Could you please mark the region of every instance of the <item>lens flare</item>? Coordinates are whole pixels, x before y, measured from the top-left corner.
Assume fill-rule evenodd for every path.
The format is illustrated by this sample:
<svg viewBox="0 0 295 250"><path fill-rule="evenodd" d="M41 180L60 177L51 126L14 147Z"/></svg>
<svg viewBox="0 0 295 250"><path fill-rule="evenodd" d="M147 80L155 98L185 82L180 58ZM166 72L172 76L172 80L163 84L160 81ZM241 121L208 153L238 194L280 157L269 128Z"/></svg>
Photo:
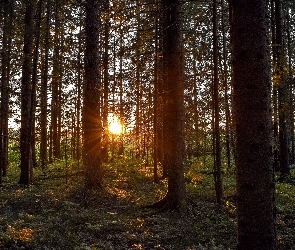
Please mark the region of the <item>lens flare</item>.
<svg viewBox="0 0 295 250"><path fill-rule="evenodd" d="M114 134L119 135L123 132L123 127L118 118L119 117L114 116L111 119L110 123L109 121L109 129L110 133Z"/></svg>

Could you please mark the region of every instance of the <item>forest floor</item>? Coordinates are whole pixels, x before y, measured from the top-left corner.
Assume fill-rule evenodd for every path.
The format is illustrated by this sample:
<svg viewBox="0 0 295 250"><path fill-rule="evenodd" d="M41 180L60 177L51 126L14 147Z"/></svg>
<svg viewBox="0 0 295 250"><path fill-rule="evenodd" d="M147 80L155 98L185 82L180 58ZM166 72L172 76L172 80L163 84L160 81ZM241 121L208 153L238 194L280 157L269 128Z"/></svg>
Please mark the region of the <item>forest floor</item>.
<svg viewBox="0 0 295 250"><path fill-rule="evenodd" d="M104 250L137 249L193 250L230 249L235 249L236 233L234 182L233 174L228 173L224 175L225 200L225 207L221 208L216 205L214 198L213 176L204 168L197 168L191 163L187 169L186 176L188 196L188 210L183 212L161 213L148 209L143 209L142 206L153 203L165 195L166 182L162 181L157 184L153 184L152 170L138 163L121 161L106 166L105 187L104 192L86 191L83 184L83 174L78 167L69 166L66 171L62 164L51 166L45 174L40 171L36 170L34 186L24 187L17 184L18 169L6 177L0 191L0 249L34 249L91 250L100 249ZM279 249L295 249L295 185L291 183L279 183L277 187L277 216Z"/></svg>

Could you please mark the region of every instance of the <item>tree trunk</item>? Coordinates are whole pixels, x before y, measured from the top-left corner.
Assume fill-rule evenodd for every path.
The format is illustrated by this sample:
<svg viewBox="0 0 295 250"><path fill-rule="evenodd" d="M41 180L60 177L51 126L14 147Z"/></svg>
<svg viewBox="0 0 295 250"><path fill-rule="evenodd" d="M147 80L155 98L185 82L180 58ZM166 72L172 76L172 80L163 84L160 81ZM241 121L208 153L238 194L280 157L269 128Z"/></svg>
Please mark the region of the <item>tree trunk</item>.
<svg viewBox="0 0 295 250"><path fill-rule="evenodd" d="M269 250L276 249L276 240L274 210L274 182L272 152L272 130L270 65L268 37L268 26L267 15L268 13L266 1L262 0L249 2L248 0L241 0L237 1L232 1L233 18L232 23L232 37L233 69L234 113L236 132L237 197L237 210L238 236L237 250Z"/></svg>
<svg viewBox="0 0 295 250"><path fill-rule="evenodd" d="M35 125L36 119L35 115L36 109L36 99L38 79L38 73L37 71L39 54L40 36L41 17L42 11L42 0L39 0L38 5L38 7L36 15L36 22L34 30L35 30L35 43L33 55L32 76L32 89L31 114L31 118L30 120L31 124L31 128L32 136L31 134L32 160L32 166L37 168L36 151L35 130Z"/></svg>
<svg viewBox="0 0 295 250"><path fill-rule="evenodd" d="M61 5L59 0L55 0L55 25L54 44L53 61L52 84L52 90L51 113L51 117L52 139L52 151L53 159L60 159L61 155L60 149L59 126L59 120L60 114L59 116L60 108L59 110L60 101L59 94L60 90L59 90L61 78L60 76L61 72L61 67L60 69L61 61L60 63L61 58L60 54L61 52L60 45L61 41L61 37L60 30L61 29L60 10Z"/></svg>
<svg viewBox="0 0 295 250"><path fill-rule="evenodd" d="M219 119L220 121L219 106L219 89L218 66L218 51L217 16L217 11L216 0L214 0L213 3L213 102L214 122L213 120L214 136L213 140L215 152L214 153L214 178L216 197L216 202L220 205L222 204L223 192L222 182L221 169L221 153L220 136Z"/></svg>
<svg viewBox="0 0 295 250"><path fill-rule="evenodd" d="M289 175L290 175L289 160L289 131L288 124L289 108L288 104L289 94L289 88L287 79L286 64L286 59L284 53L283 46L282 11L282 7L281 0L275 0L275 27L276 41L275 45L277 48L276 53L275 70L274 68L275 75L275 79L274 83L277 87L278 93L278 100L279 138L279 167L281 174L281 179L283 179Z"/></svg>
<svg viewBox="0 0 295 250"><path fill-rule="evenodd" d="M46 19L45 35L44 42L44 60L42 66L42 75L41 84L40 97L41 101L40 105L41 107L40 122L41 131L40 140L40 157L41 167L43 170L46 169L47 165L47 95L48 73L49 64L48 66L49 55L50 23L51 10L50 12L51 6L51 0L47 0L47 3L46 10L47 8Z"/></svg>
<svg viewBox="0 0 295 250"><path fill-rule="evenodd" d="M123 118L124 114L123 109L124 104L123 103L123 29L121 25L120 30L120 44L119 61L120 59L119 66L119 107L119 116L120 122L123 122ZM123 156L124 154L124 148L123 137L121 134L119 137L118 156Z"/></svg>
<svg viewBox="0 0 295 250"><path fill-rule="evenodd" d="M185 157L184 128L184 95L183 72L182 49L181 24L180 0L163 0L164 8L164 33L163 42L164 46L163 55L164 64L163 95L163 114L164 146L164 163L168 168L168 191L164 199L155 204L154 207L166 210L172 210L181 207L185 199L186 194L184 178L184 167L183 165Z"/></svg>
<svg viewBox="0 0 295 250"><path fill-rule="evenodd" d="M19 184L29 185L32 180L32 174L31 170L32 168L31 135L32 135L31 120L32 115L31 113L32 91L32 83L31 79L32 75L32 59L33 37L34 22L33 18L34 14L34 8L35 0L26 0L25 23L24 44L23 53L24 55L22 71L21 94L21 118L20 141L20 148L21 160L20 164L21 172L20 177Z"/></svg>
<svg viewBox="0 0 295 250"><path fill-rule="evenodd" d="M87 0L86 5L86 40L85 63L85 82L83 106L83 115L82 119L83 133L83 163L86 171L85 186L89 189L101 189L103 185L103 177L101 153L102 127L100 112L100 92L99 65L99 17L100 1L96 0Z"/></svg>
<svg viewBox="0 0 295 250"><path fill-rule="evenodd" d="M108 100L109 90L109 71L108 73L109 67L109 37L110 21L108 16L109 8L109 4L110 6L109 0L104 0L104 10L106 14L106 17L104 26L104 46L103 67L103 89L104 87L103 96L103 132L104 130L103 136L103 140L102 153L103 161L106 162L108 161L109 134L108 127L108 112L109 104Z"/></svg>
<svg viewBox="0 0 295 250"><path fill-rule="evenodd" d="M6 176L8 164L8 124L9 102L9 90L10 60L11 48L12 34L13 14L13 10L14 6L13 1L7 1L3 3L3 23L2 46L2 56L1 60L2 65L1 92L1 105L0 110L1 108L0 115L1 115L0 132L0 184L2 180L1 176Z"/></svg>
<svg viewBox="0 0 295 250"><path fill-rule="evenodd" d="M82 86L82 64L81 60L82 46L82 14L83 16L82 11L81 9L79 20L80 24L79 37L79 53L77 58L78 64L77 69L78 73L77 86L76 85L77 91L77 97L76 114L77 118L76 131L76 141L75 145L76 145L75 155L75 159L77 159L79 164L79 162L81 155L81 117L81 106Z"/></svg>

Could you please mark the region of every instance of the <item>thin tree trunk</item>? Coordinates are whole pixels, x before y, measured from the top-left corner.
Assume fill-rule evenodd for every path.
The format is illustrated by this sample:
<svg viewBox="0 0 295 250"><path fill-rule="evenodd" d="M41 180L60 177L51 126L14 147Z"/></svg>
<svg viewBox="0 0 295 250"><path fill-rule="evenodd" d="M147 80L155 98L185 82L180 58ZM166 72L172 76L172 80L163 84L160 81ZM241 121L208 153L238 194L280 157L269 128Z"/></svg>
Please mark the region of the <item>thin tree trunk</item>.
<svg viewBox="0 0 295 250"><path fill-rule="evenodd" d="M123 31L121 26L120 29L120 51L119 58L120 56L119 71L119 114L120 122L122 122L124 113L123 112L123 77ZM118 154L119 156L123 156L124 154L124 149L123 138L121 134L119 138L119 143Z"/></svg>
<svg viewBox="0 0 295 250"><path fill-rule="evenodd" d="M34 12L34 8L35 0L25 0L26 7L25 16L25 23L24 46L23 51L24 57L22 71L21 94L21 118L20 141L20 148L21 160L20 164L21 172L20 177L19 184L29 185L32 180L32 168L31 135L32 135L31 120L30 120L32 116L31 112L32 92L32 83L31 79L32 75L32 59L33 37L34 22L33 18Z"/></svg>
<svg viewBox="0 0 295 250"><path fill-rule="evenodd" d="M276 80L275 84L277 84L278 88L278 103L279 135L279 160L281 176L281 179L283 179L289 175L290 175L289 160L289 136L288 119L289 111L288 102L289 88L287 79L286 65L286 59L284 53L283 47L282 12L282 7L281 0L275 0L275 10L276 36L277 56L275 64L275 70Z"/></svg>
<svg viewBox="0 0 295 250"><path fill-rule="evenodd" d="M14 6L13 1L7 1L3 3L3 24L2 47L2 66L1 89L1 108L0 115L1 113L0 134L0 184L2 180L2 176L6 176L6 173L8 165L8 124L9 102L9 89L10 61L11 47L12 35L13 13L13 8Z"/></svg>
<svg viewBox="0 0 295 250"><path fill-rule="evenodd" d="M45 29L44 48L44 60L42 66L41 92L40 94L41 104L40 103L41 109L41 116L40 120L41 123L40 128L41 126L40 145L40 157L41 167L43 170L46 169L47 165L47 90L48 78L48 74L49 62L48 64L49 56L49 50L50 28L51 4L51 0L47 0L47 4L46 7L47 11L46 16L46 25Z"/></svg>
<svg viewBox="0 0 295 250"><path fill-rule="evenodd" d="M31 108L31 124L32 136L31 140L32 154L32 166L37 168L36 151L35 130L35 123L36 119L35 115L36 109L36 101L37 81L38 83L37 74L38 61L39 55L40 35L41 18L42 10L42 0L39 0L38 5L36 16L35 35L35 46L33 54L32 76L32 94L31 99L32 97Z"/></svg>
<svg viewBox="0 0 295 250"><path fill-rule="evenodd" d="M52 152L53 160L60 159L60 151L59 128L59 98L60 76L61 72L60 65L61 56L60 55L61 51L60 46L61 37L60 30L61 29L60 10L61 5L59 0L55 0L55 24L54 45L53 60L52 85L52 90L51 113L51 117L52 139Z"/></svg>
<svg viewBox="0 0 295 250"><path fill-rule="evenodd" d="M104 7L106 15L104 31L104 48L103 69L103 89L104 87L103 96L103 132L104 130L103 136L103 140L102 153L103 161L106 162L108 161L108 149L109 145L108 144L109 139L108 122L108 110L109 106L108 102L109 88L109 71L108 73L109 67L109 37L110 21L108 16L109 8L110 3L109 0L104 0Z"/></svg>
<svg viewBox="0 0 295 250"><path fill-rule="evenodd" d="M214 143L215 149L214 153L215 157L214 168L214 178L215 184L216 200L219 205L223 204L222 203L223 191L222 183L221 168L221 153L220 136L219 119L220 121L219 106L219 92L218 63L218 47L217 24L217 11L216 0L214 0L213 3L213 68L214 66L213 73L213 92L214 126Z"/></svg>

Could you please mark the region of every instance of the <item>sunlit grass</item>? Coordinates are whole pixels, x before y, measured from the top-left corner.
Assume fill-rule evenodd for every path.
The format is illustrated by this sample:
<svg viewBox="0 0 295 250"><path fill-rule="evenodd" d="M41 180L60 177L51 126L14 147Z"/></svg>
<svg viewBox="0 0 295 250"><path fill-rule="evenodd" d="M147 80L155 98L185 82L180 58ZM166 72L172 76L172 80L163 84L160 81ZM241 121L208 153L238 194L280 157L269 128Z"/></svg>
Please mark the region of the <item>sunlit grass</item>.
<svg viewBox="0 0 295 250"><path fill-rule="evenodd" d="M234 172L224 171L225 210L216 207L213 178L209 157L204 165L203 159L194 159L191 163L186 165L186 181L188 201L188 210L185 216L174 214L153 214L152 211L140 210L141 206L152 204L164 197L167 191L167 180L162 180L158 183L153 183L153 167L145 165L141 160L121 158L105 165L105 189L101 191L86 191L84 187L84 180L83 175L76 175L75 172L81 169L72 161L68 183L65 179L65 166L63 161L50 165L45 176L40 170L35 170L36 185L24 187L6 182L0 192L0 227L4 229L0 234L0 250L3 245L8 249L41 249L44 245L51 249L153 249L207 249L231 249L235 248L236 214L236 209ZM278 236L280 249L290 248L294 242L294 192L294 185L290 183L278 183L277 187L278 227Z"/></svg>

